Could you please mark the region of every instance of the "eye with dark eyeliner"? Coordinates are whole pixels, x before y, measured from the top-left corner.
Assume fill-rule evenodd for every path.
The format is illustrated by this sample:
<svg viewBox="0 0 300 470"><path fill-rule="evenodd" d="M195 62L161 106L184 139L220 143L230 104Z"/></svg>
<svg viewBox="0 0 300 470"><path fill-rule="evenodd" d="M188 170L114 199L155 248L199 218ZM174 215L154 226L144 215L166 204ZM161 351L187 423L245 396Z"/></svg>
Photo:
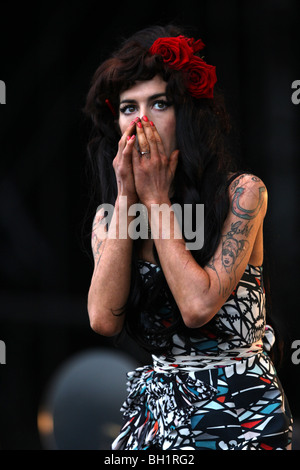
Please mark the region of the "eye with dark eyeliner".
<svg viewBox="0 0 300 470"><path fill-rule="evenodd" d="M161 100L155 100L151 105L152 108L158 111L163 111L170 107L172 103L166 100L165 100L159 99ZM129 115L137 111L137 105L130 103L119 106L120 107L120 111L122 114Z"/></svg>
<svg viewBox="0 0 300 470"><path fill-rule="evenodd" d="M131 114L135 112L137 108L136 105L130 104L126 104L128 105L124 105L120 107L120 112L124 114Z"/></svg>
<svg viewBox="0 0 300 470"><path fill-rule="evenodd" d="M166 109L172 105L172 103L171 103L166 100L157 100L153 102L152 107L157 110L162 111Z"/></svg>

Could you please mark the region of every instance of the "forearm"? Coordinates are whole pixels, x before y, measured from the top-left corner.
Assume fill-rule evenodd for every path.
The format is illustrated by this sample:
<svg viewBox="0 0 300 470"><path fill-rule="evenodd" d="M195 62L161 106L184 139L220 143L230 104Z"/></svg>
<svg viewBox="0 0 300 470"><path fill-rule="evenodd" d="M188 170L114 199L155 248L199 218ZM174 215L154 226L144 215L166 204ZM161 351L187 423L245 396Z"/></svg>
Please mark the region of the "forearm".
<svg viewBox="0 0 300 470"><path fill-rule="evenodd" d="M191 327L200 326L201 322L205 323L208 321L207 316L208 307L210 307L210 299L208 295L210 287L210 278L207 272L203 269L198 264L187 247L181 231L181 227L172 209L170 201L165 200L166 207L164 216L159 218L152 205L147 207L154 241L160 261L163 272L186 325ZM169 215L169 222L166 220Z"/></svg>
<svg viewBox="0 0 300 470"><path fill-rule="evenodd" d="M88 296L88 308L91 325L95 331L106 336L111 336L121 331L124 321L124 314L121 314L124 306L128 298L130 288L131 276L132 239L127 235L128 225L134 217L127 217L127 207L120 205L120 199L118 198L115 205L113 215L107 235L106 239L98 241L98 248L94 254L94 270Z"/></svg>

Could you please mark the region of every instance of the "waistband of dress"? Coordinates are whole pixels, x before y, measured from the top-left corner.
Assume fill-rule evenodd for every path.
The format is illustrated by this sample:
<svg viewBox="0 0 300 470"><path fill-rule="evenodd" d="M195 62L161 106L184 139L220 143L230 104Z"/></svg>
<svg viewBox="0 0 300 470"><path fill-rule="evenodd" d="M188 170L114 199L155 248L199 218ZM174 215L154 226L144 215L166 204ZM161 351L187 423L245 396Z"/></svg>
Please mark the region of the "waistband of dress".
<svg viewBox="0 0 300 470"><path fill-rule="evenodd" d="M263 351L263 346L262 342L256 342L248 347L231 349L227 351L223 351L217 355L176 355L169 359L168 356L163 355L161 356L152 355L154 370L161 373L168 372L174 372L179 371L192 372L228 366L248 358L255 356Z"/></svg>

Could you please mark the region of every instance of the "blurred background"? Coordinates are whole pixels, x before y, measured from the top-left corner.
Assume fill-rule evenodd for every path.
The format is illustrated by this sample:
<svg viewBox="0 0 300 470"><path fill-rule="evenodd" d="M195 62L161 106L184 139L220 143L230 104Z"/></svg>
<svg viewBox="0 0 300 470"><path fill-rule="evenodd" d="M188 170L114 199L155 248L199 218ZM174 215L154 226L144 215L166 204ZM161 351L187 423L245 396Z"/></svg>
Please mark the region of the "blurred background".
<svg viewBox="0 0 300 470"><path fill-rule="evenodd" d="M86 146L90 130L82 112L92 75L100 63L117 47L121 39L148 25L172 22L192 28L193 35L204 39L207 62L217 65L217 73L237 134L237 151L244 165L264 180L269 190L269 207L265 228L268 261L271 275L273 314L277 320L285 340L285 359L278 373L289 399L295 420L294 448L300 448L299 429L300 352L294 349L297 340L300 350L300 324L297 294L299 287L299 150L300 106L291 101L293 81L300 80L299 2L295 0L225 1L220 0L128 2L65 1L1 3L0 78L6 84L6 104L0 106L0 223L1 230L0 297L0 449L8 450L73 449L107 449L120 426L119 408L125 396L125 372L149 361L147 356L126 338L117 348L112 340L97 335L90 329L86 305L87 293L93 268L88 230L93 216L88 210L88 181L86 175Z"/></svg>

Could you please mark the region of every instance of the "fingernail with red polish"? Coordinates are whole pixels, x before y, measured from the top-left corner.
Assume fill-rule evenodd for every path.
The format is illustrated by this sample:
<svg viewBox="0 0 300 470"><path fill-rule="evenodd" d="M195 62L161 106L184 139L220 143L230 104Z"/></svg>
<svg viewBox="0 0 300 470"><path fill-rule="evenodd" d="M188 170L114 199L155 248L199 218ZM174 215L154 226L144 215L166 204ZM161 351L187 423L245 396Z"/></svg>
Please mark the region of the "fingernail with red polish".
<svg viewBox="0 0 300 470"><path fill-rule="evenodd" d="M131 140L134 140L135 139L135 135L132 135Z"/></svg>
<svg viewBox="0 0 300 470"><path fill-rule="evenodd" d="M137 125L139 128L142 128L142 123L140 122L138 122Z"/></svg>
<svg viewBox="0 0 300 470"><path fill-rule="evenodd" d="M148 122L148 120L147 116L143 116L143 118L142 119L146 122Z"/></svg>
<svg viewBox="0 0 300 470"><path fill-rule="evenodd" d="M151 122L150 120L150 124L153 128L154 124L152 121Z"/></svg>

